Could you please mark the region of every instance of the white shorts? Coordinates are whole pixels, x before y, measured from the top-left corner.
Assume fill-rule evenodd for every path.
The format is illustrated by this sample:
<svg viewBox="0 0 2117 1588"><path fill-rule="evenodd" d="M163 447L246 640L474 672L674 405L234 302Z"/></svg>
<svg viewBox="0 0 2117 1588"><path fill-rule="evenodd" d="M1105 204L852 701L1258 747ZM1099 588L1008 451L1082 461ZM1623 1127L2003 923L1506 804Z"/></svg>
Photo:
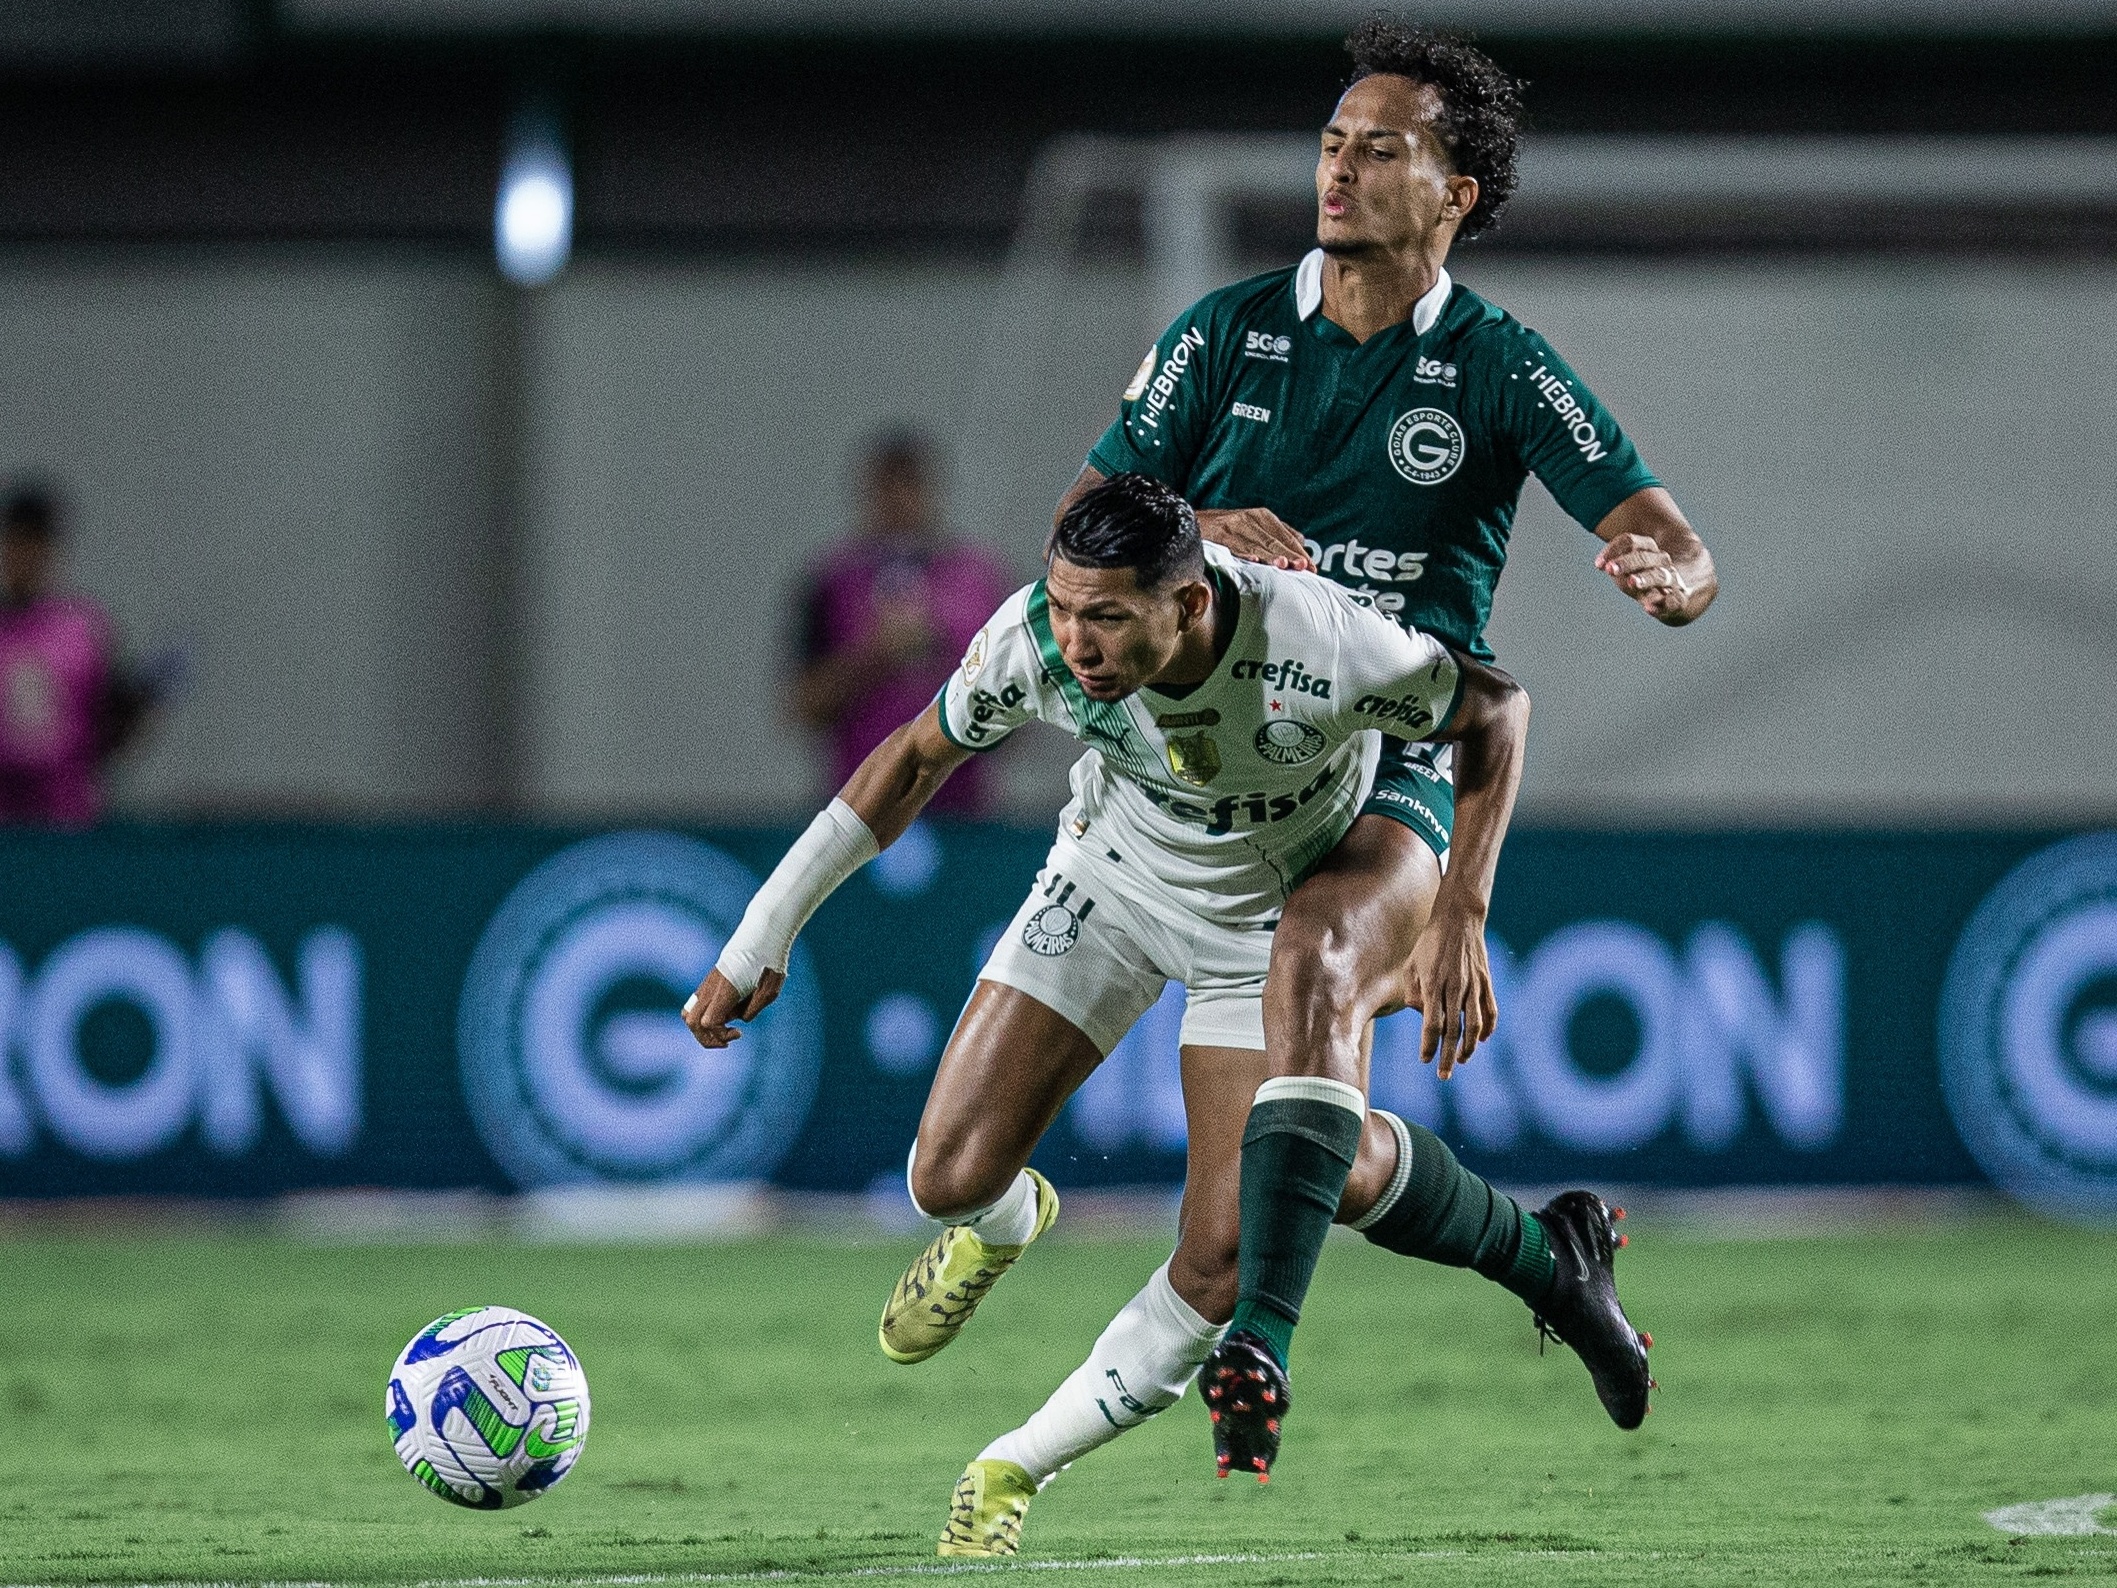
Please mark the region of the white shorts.
<svg viewBox="0 0 2117 1588"><path fill-rule="evenodd" d="M1180 1040L1186 1045L1264 1050L1262 999L1273 939L1270 925L1235 927L1208 923L1186 907L1181 897L1125 874L1125 863L1104 850L1061 834L1033 888L993 950L980 975L1028 994L1074 1023L1106 1056L1172 980L1188 989Z"/></svg>

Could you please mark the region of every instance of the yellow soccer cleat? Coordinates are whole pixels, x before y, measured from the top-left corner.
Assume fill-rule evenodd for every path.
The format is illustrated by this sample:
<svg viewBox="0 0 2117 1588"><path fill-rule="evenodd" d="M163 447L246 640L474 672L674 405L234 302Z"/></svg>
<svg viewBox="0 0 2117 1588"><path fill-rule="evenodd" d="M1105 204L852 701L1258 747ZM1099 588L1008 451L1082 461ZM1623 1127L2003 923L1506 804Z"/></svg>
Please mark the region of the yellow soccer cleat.
<svg viewBox="0 0 2117 1588"><path fill-rule="evenodd" d="M972 1462L954 1488L948 1520L936 1551L941 1557L1008 1557L1018 1553L1021 1532L1030 1500L1038 1493L1038 1485L1025 1468L1011 1461L980 1459Z"/></svg>
<svg viewBox="0 0 2117 1588"><path fill-rule="evenodd" d="M955 1226L944 1229L901 1276L883 1313L879 1329L880 1348L889 1359L900 1364L920 1363L937 1353L955 1337L993 1285L1018 1260L1027 1245L989 1245L968 1227ZM1037 1217L1030 1242L1047 1231L1058 1217L1059 1199L1049 1182L1036 1170L1027 1170L1037 1195Z"/></svg>

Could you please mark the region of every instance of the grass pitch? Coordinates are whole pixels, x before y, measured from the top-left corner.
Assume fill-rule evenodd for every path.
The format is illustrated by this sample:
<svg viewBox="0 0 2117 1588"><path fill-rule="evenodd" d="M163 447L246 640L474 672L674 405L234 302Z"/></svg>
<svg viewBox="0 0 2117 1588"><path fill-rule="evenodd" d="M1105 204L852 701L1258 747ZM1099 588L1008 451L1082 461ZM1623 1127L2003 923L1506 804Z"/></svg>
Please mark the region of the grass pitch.
<svg viewBox="0 0 2117 1588"><path fill-rule="evenodd" d="M166 1581L460 1582L466 1579L921 1580L954 1575L931 1555L952 1480L986 1440L1031 1411L1160 1258L1156 1245L1049 1242L999 1288L961 1342L922 1368L891 1367L874 1348L875 1315L915 1241L857 1244L783 1240L704 1248L328 1247L226 1235L26 1239L0 1243L0 1299L11 1332L0 1375L0 1584ZM2009 1540L1980 1517L2004 1504L2117 1489L2117 1240L2000 1219L1904 1233L1725 1243L1677 1240L1635 1217L1620 1270L1633 1316L1657 1336L1658 1409L1640 1435L1614 1431L1569 1352L1538 1356L1525 1311L1476 1277L1397 1260L1353 1239L1330 1245L1295 1352L1296 1405L1279 1474L1269 1487L1213 1480L1207 1426L1195 1397L1064 1475L1032 1507L1022 1565L1062 1569L1064 1583L1750 1584L1987 1583L2048 1576L2117 1577L2117 1534ZM588 1451L551 1497L505 1514L459 1512L424 1492L395 1463L381 1411L387 1365L413 1331L447 1309L490 1300L536 1311L566 1334L587 1367L595 1407Z"/></svg>

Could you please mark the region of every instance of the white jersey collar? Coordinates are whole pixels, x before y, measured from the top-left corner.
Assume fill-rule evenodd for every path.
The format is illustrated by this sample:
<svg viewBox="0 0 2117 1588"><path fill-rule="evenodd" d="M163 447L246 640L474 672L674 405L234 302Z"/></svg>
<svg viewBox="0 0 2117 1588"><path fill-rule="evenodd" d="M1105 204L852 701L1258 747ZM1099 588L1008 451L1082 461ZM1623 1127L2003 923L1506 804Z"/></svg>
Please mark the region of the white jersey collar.
<svg viewBox="0 0 2117 1588"><path fill-rule="evenodd" d="M1306 322L1321 308L1323 294L1322 283L1325 254L1320 247L1306 255L1297 268L1294 285L1298 317ZM1414 335L1424 335L1436 323L1452 290L1452 279L1444 266L1439 271L1434 286L1415 303L1410 319Z"/></svg>

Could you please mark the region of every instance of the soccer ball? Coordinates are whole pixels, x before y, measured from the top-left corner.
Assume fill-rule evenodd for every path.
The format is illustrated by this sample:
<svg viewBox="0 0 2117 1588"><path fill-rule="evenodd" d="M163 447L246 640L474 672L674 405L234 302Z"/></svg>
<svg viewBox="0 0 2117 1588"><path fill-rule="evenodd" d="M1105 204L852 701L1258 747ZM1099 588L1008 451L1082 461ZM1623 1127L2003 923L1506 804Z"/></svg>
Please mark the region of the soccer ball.
<svg viewBox="0 0 2117 1588"><path fill-rule="evenodd" d="M437 1319L409 1342L391 1372L385 1406L397 1455L411 1475L443 1499L474 1509L501 1509L525 1503L556 1487L579 1458L589 1428L590 1406L586 1378L575 1356L557 1333L535 1318L511 1308L488 1306L461 1310Z"/></svg>

